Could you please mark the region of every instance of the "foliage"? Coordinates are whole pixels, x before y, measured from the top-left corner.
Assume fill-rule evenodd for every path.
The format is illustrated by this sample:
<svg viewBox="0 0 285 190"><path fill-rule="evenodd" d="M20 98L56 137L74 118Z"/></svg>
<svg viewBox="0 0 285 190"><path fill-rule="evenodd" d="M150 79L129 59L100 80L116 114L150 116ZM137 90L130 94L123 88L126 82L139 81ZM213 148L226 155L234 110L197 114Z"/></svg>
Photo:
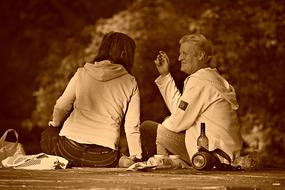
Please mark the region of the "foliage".
<svg viewBox="0 0 285 190"><path fill-rule="evenodd" d="M0 132L6 128L20 128L22 121L31 117L31 112L35 109L44 109L44 104L49 102L44 101L37 106L33 92L40 88L46 88L41 86L43 78L36 80L36 77L46 71L53 73L64 56L71 52L74 39L81 39L80 44L85 45L84 41L85 37L81 35L82 28L94 23L97 19L109 17L120 10L124 9L132 0L116 1L118 0L91 1L79 0L17 0L13 1L0 1L0 16L1 20L0 39L0 59L2 71L0 77L1 104L0 115L0 125L4 127L0 128ZM31 127L36 127L28 122L24 122Z"/></svg>
<svg viewBox="0 0 285 190"><path fill-rule="evenodd" d="M133 72L137 78L140 88L142 103L142 121L148 119L160 121L167 116L168 112L158 91L153 82L158 74L154 66L153 61L159 49L166 51L170 58L175 79L180 89L185 76L179 72L178 53L178 40L184 34L198 32L204 33L215 45L216 56L213 63L219 70L234 86L237 92L240 105L239 114L243 138L249 151L256 150L260 152L265 161L265 165L284 164L285 160L279 156L285 149L284 124L285 120L283 107L285 103L282 94L284 90L284 66L283 62L285 54L284 37L283 33L285 24L284 5L278 1L253 1L245 0L221 2L217 0L203 1L203 5L199 0L182 0L178 2L174 0L137 0L127 9L116 14L112 18L99 20L95 25L86 27L77 38L71 38L64 43L54 45L44 62L48 67L39 77L40 87L36 94L37 100L37 106L33 118L33 123L44 127L51 116L53 106L57 98L62 92L68 81L78 67L83 65L91 57L95 55L102 36L109 31L119 31L127 33L134 38L137 44L137 50ZM54 64L54 60L61 60L58 66ZM61 52L64 48L66 53Z"/></svg>

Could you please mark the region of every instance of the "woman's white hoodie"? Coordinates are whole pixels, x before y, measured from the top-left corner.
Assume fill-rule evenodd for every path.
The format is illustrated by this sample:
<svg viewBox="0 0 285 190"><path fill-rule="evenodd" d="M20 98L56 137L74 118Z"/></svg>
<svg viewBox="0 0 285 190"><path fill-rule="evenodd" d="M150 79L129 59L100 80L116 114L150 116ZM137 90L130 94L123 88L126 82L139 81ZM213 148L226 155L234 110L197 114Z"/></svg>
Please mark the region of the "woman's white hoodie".
<svg viewBox="0 0 285 190"><path fill-rule="evenodd" d="M138 86L134 77L128 73L122 65L118 64L114 64L107 60L92 64L87 62L83 68L79 68L67 86L62 96L58 99L54 108L53 117L53 122L59 127L63 122L63 126L60 132L60 136L65 136L70 139L80 143L91 144L95 144L111 148L117 151L120 137L120 127L123 120L125 121L124 126L128 143L130 155L136 155L140 156L142 152L141 145L139 128L140 122L140 98Z"/></svg>

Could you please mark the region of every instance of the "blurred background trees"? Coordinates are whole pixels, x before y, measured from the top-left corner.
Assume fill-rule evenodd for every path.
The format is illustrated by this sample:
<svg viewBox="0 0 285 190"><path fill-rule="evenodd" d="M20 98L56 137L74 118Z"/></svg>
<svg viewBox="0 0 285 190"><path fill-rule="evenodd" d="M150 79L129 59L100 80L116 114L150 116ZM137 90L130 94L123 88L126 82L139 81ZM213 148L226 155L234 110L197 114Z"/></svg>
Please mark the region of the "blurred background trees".
<svg viewBox="0 0 285 190"><path fill-rule="evenodd" d="M163 50L168 54L172 63L173 74L180 89L185 77L179 70L180 66L178 60L179 46L178 42L181 36L188 33L200 32L206 35L215 45L215 58L212 64L227 78L237 91L240 108L238 112L242 129L242 134L245 144L244 149L248 151L259 151L264 159L265 166L277 166L285 163L285 159L282 155L285 150L284 107L285 101L282 95L284 91L285 51L284 37L285 22L284 5L278 0L265 1L259 0L220 1L216 0L201 1L197 0L128 0L118 2L114 0L96 1L70 1L62 0L58 1L48 0L43 1L31 0L24 3L20 1L9 2L5 1L0 3L1 13L4 23L1 29L1 62L4 67L1 74L1 111L0 118L2 129L12 127L23 133L22 140L29 147L32 141L39 141L39 133L51 118L52 110L55 102L66 86L70 78L80 66L92 59L104 34L110 31L118 31L126 33L133 37L137 44L137 49L134 67L132 71L138 81L142 98L141 117L142 121L149 119L161 122L169 113L165 106L157 88L153 82L158 75L153 63L158 51Z"/></svg>

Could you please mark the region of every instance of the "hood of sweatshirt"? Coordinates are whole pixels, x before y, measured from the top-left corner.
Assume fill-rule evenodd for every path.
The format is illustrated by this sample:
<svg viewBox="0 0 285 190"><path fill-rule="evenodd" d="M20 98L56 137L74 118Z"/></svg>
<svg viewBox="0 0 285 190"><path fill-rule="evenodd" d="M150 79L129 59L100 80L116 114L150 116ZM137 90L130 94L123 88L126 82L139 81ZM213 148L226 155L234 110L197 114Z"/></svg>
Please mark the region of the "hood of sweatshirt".
<svg viewBox="0 0 285 190"><path fill-rule="evenodd" d="M217 69L213 68L204 68L206 69L201 69L195 73L190 76L204 82L208 83L219 91L225 100L229 102L231 105L232 109L237 110L239 106L237 101L236 96L235 89L218 73Z"/></svg>
<svg viewBox="0 0 285 190"><path fill-rule="evenodd" d="M94 64L90 63L86 63L84 66L84 70L93 78L96 80L101 81L108 81L129 73L126 70L122 65L118 64L114 64L112 63L108 60L103 60L105 61L95 62Z"/></svg>

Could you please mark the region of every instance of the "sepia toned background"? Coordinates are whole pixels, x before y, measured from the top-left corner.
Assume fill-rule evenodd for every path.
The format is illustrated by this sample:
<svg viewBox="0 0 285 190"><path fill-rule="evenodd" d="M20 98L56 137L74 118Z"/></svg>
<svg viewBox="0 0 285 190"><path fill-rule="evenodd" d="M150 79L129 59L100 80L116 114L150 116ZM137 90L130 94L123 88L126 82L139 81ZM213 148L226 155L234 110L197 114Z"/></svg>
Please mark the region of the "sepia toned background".
<svg viewBox="0 0 285 190"><path fill-rule="evenodd" d="M266 166L281 166L285 164L284 152L285 148L285 100L284 95L285 89L285 34L285 4L278 0L230 0L226 1L214 0L109 0L96 0L92 1L80 0L17 0L13 1L3 0L0 4L0 61L1 65L0 84L0 127L1 136L7 128L16 128L20 136L19 141L23 143L28 154L40 152L39 146L40 134L51 118L53 107L57 98L61 95L69 80L79 67L92 59L104 34L110 31L117 31L126 33L135 39L137 45L135 63L132 73L138 80L141 96L141 122L148 119L161 122L169 113L165 106L157 88L153 82L158 75L153 62L159 50L165 51L169 56L172 63L171 68L174 77L180 90L185 76L179 70L180 65L177 60L179 51L178 41L182 35L190 33L200 32L206 35L215 45L215 56L212 64L217 67L220 72L236 89L240 106L238 112L244 143L244 152L258 151L262 157Z"/></svg>

